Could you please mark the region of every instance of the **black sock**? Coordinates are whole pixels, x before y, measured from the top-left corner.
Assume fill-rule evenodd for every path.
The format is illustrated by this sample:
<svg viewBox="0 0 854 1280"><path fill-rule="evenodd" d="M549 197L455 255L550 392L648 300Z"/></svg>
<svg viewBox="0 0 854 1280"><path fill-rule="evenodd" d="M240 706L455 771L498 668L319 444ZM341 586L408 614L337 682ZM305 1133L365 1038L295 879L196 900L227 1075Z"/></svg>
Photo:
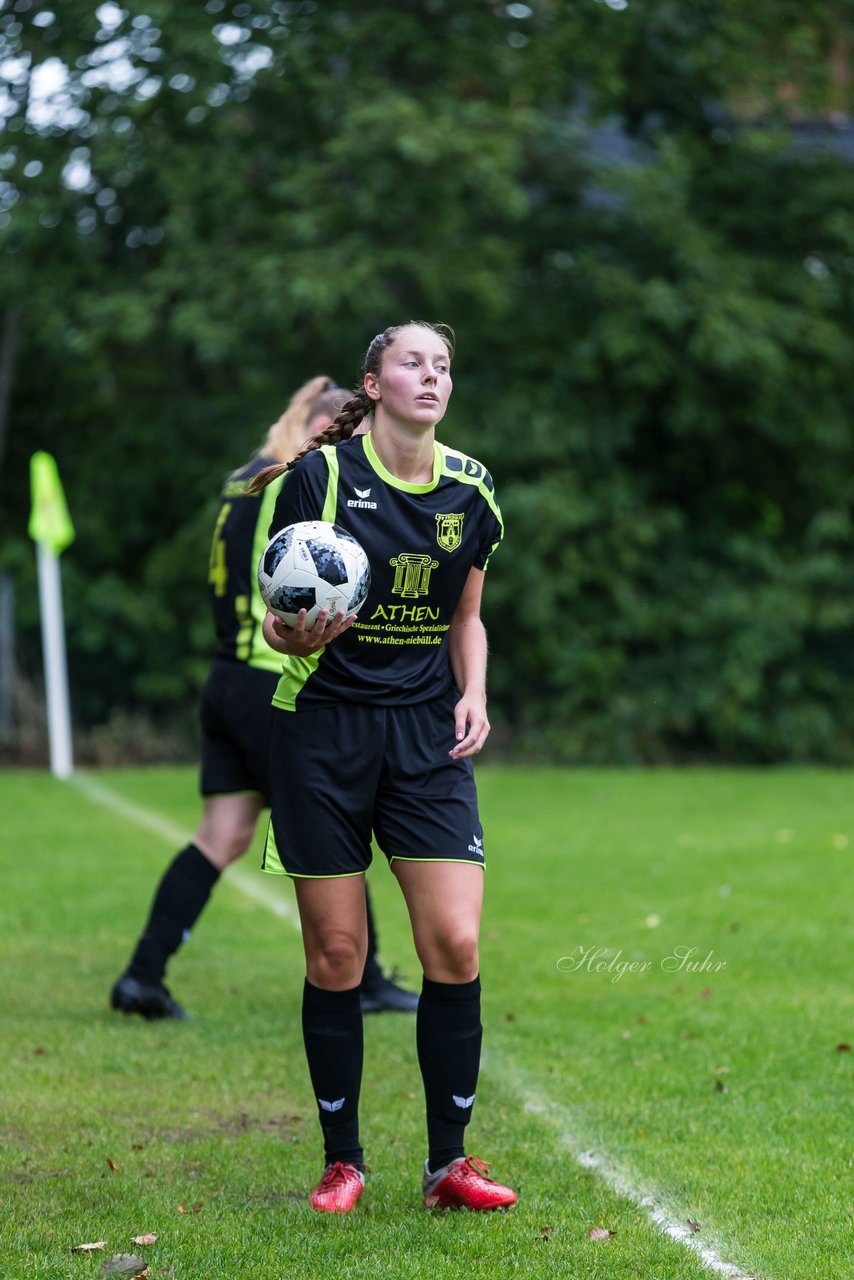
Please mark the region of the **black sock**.
<svg viewBox="0 0 854 1280"><path fill-rule="evenodd" d="M471 1116L478 1076L482 1036L480 1017L480 978L461 984L438 983L424 978L418 1007L416 1028L418 1057L425 1090L429 1152L429 1169L434 1172L464 1154L464 1130Z"/></svg>
<svg viewBox="0 0 854 1280"><path fill-rule="evenodd" d="M220 872L192 842L178 854L163 875L153 900L148 921L137 945L128 968L129 974L141 982L156 984L162 982L169 957L180 947L186 932L192 928L206 904Z"/></svg>
<svg viewBox="0 0 854 1280"><path fill-rule="evenodd" d="M363 1029L358 987L343 991L330 991L313 986L305 979L302 1012L303 1036L311 1080L318 1104L318 1113L324 1140L326 1165L342 1160L363 1170L364 1164L358 1131L358 1108L363 1062Z"/></svg>
<svg viewBox="0 0 854 1280"><path fill-rule="evenodd" d="M367 920L367 949L365 965L361 984L363 988L375 987L382 979L383 975L377 958L378 944L370 897L366 883L365 887Z"/></svg>

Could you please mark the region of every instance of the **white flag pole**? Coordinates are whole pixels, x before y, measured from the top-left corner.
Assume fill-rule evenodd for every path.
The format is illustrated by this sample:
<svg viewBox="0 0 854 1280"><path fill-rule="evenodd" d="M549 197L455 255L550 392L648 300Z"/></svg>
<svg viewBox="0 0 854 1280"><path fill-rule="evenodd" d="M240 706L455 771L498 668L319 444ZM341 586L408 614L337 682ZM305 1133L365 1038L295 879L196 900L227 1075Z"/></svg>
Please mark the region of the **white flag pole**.
<svg viewBox="0 0 854 1280"><path fill-rule="evenodd" d="M39 540L37 544L37 557L42 636L45 672L51 771L57 778L65 779L71 776L73 769L71 726L59 558L49 546Z"/></svg>

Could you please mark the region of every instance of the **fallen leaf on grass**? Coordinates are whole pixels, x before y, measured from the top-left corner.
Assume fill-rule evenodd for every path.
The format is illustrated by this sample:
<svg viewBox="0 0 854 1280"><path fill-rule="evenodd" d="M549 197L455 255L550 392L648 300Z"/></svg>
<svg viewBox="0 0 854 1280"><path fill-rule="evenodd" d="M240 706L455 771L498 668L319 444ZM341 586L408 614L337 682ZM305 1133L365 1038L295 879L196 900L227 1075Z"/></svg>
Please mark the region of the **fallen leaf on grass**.
<svg viewBox="0 0 854 1280"><path fill-rule="evenodd" d="M140 1245L151 1245L155 1243L158 1237L155 1233L145 1233L131 1238L131 1242Z"/></svg>
<svg viewBox="0 0 854 1280"><path fill-rule="evenodd" d="M132 1277L136 1280L140 1277L148 1275L148 1268L144 1260L141 1256L133 1254L117 1254L105 1260L102 1265L103 1274Z"/></svg>
<svg viewBox="0 0 854 1280"><path fill-rule="evenodd" d="M111 1158L107 1158L106 1162L111 1171L118 1171L118 1166Z"/></svg>
<svg viewBox="0 0 854 1280"><path fill-rule="evenodd" d="M710 998L713 993L713 988L707 987L701 991L700 995L700 999L704 1000Z"/></svg>
<svg viewBox="0 0 854 1280"><path fill-rule="evenodd" d="M35 1055L43 1056L47 1054L47 1050L42 1046L36 1046L33 1051Z"/></svg>
<svg viewBox="0 0 854 1280"><path fill-rule="evenodd" d="M540 1235L539 1237L541 1241L547 1242L551 1233L555 1229L551 1226L544 1226L540 1228Z"/></svg>
<svg viewBox="0 0 854 1280"><path fill-rule="evenodd" d="M200 1211L203 1206L201 1201L193 1205L192 1212L196 1213ZM178 1204L178 1212L184 1214L191 1212L185 1206Z"/></svg>
<svg viewBox="0 0 854 1280"><path fill-rule="evenodd" d="M604 1240L612 1238L614 1234L612 1230L604 1228L592 1228L588 1230L588 1235L591 1240Z"/></svg>
<svg viewBox="0 0 854 1280"><path fill-rule="evenodd" d="M686 1220L687 1224L692 1232L696 1234L700 1231L700 1224L696 1221L689 1218Z"/></svg>
<svg viewBox="0 0 854 1280"><path fill-rule="evenodd" d="M716 1091L720 1092L725 1094L729 1092L729 1088L725 1085L721 1079L716 1079L714 1087Z"/></svg>
<svg viewBox="0 0 854 1280"><path fill-rule="evenodd" d="M106 1241L98 1241L100 1242L85 1243L72 1247L71 1252L87 1252L104 1249L106 1246Z"/></svg>
<svg viewBox="0 0 854 1280"><path fill-rule="evenodd" d="M851 1052L851 1044L843 1042L836 1046L836 1052Z"/></svg>

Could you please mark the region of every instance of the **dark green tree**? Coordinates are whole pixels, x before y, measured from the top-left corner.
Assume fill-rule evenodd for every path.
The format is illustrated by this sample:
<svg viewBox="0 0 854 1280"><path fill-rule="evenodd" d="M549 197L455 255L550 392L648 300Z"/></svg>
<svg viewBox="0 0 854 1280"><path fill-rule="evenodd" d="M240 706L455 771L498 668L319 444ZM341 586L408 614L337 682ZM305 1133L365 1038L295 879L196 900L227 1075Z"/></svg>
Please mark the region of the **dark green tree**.
<svg viewBox="0 0 854 1280"><path fill-rule="evenodd" d="M81 536L65 564L73 683L80 724L100 723L115 709L190 715L210 642L204 588L210 509L220 477L249 453L293 386L317 371L355 380L358 354L378 326L410 315L450 321L458 329L457 391L444 436L491 464L509 527L486 594L498 739L518 751L563 759L849 759L854 752L851 651L850 353L853 171L830 128L807 145L795 118L841 118L846 12L829 4L739 4L554 0L497 6L484 0L407 2L138 4L8 2L0 5L0 58L7 84L0 152L0 237L6 314L19 337L2 472L3 563L18 575L24 669L39 669L30 550L24 539L26 459L37 446L57 453ZM46 73L65 67L53 104L38 100Z"/></svg>

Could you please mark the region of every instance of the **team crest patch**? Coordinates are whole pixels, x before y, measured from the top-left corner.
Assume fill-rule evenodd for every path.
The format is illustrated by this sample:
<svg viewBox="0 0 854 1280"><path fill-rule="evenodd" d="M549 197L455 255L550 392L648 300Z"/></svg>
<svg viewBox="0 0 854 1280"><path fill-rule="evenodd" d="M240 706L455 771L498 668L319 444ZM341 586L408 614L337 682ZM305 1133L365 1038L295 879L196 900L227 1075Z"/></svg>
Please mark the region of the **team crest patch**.
<svg viewBox="0 0 854 1280"><path fill-rule="evenodd" d="M449 552L455 551L460 545L462 538L462 531L464 514L437 514L435 518L437 523L437 541L440 548Z"/></svg>

